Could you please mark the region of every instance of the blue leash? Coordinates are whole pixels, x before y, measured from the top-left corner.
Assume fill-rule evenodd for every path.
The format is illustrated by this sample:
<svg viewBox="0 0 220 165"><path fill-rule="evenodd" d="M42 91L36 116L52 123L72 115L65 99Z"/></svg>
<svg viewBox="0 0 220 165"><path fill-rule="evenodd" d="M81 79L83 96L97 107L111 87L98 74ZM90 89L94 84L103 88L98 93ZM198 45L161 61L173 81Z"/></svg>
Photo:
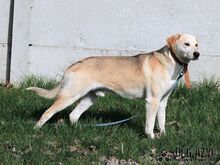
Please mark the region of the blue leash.
<svg viewBox="0 0 220 165"><path fill-rule="evenodd" d="M99 127L110 126L124 123L136 117L138 115L134 115L136 116L133 116L129 118L117 121L113 122L105 123L100 123L91 125L89 124L83 125L86 126L90 126Z"/></svg>
<svg viewBox="0 0 220 165"><path fill-rule="evenodd" d="M129 118L113 122L105 123L100 123L92 125L88 124L83 126L90 126L99 127L110 126L124 123L138 116L136 115L134 116L133 116ZM161 101L175 88L177 87L179 82L184 74L184 68L179 74L175 82L170 88L163 96L161 99Z"/></svg>

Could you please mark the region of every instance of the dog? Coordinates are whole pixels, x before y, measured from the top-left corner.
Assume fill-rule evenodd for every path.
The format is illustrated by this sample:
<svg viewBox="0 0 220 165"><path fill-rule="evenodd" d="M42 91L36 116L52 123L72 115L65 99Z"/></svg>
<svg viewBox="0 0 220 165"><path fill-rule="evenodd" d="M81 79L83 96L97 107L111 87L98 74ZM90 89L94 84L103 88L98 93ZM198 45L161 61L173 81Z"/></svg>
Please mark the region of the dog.
<svg viewBox="0 0 220 165"><path fill-rule="evenodd" d="M172 87L180 73L183 69L186 73L186 65L192 60L197 60L201 54L198 51L198 43L195 37L187 34L175 34L166 39L167 44L159 50L148 53L144 53L133 56L95 56L86 58L73 64L66 69L62 80L57 87L51 90L48 90L36 87L30 87L26 89L35 91L37 94L45 98L56 98L52 106L46 110L37 123L35 128L39 128L56 113L61 111L78 100L81 100L72 112L71 112L69 116L71 123L76 123L80 117L82 113L86 111L89 107L93 105L98 96L104 97L106 91L111 91L123 97L131 99L136 99L140 98L145 99L146 105L146 120L145 133L151 138L155 138L154 131L153 133L156 117L157 117L160 134L165 133L165 119L166 115L165 111L169 95L172 91Z"/></svg>

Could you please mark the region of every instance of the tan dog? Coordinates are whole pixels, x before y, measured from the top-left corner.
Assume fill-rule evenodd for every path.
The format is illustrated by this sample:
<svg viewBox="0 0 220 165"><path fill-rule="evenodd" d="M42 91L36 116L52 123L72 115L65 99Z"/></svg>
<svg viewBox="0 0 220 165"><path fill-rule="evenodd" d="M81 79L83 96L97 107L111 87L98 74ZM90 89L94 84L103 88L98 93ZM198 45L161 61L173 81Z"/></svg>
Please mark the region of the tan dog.
<svg viewBox="0 0 220 165"><path fill-rule="evenodd" d="M145 133L152 138L156 137L153 132L156 115L157 115L158 122L161 133L165 133L165 110L168 98L171 92L170 88L175 82L179 74L188 63L191 60L196 60L199 56L197 40L192 36L185 34L179 34L171 36L167 40L167 45L157 51L152 52L148 54L141 54L134 56L120 56L118 57L112 56L90 57L82 60L72 65L66 69L64 76L60 84L54 89L49 91L38 87L29 87L28 90L33 90L39 95L46 98L52 98L56 97L56 100L52 106L45 112L37 123L35 128L39 128L55 114L80 99L79 103L69 116L72 123L76 123L82 113L86 111L94 102L98 96L104 96L104 92L108 90L112 91L124 97L132 99L139 98L144 98L146 101L146 122Z"/></svg>

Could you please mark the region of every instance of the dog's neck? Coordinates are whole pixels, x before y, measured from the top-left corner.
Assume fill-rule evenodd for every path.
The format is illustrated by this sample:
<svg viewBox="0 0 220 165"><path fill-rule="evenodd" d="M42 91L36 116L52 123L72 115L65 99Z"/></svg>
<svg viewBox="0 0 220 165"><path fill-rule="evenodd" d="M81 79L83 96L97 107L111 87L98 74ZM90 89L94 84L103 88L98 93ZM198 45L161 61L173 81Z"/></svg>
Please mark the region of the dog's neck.
<svg viewBox="0 0 220 165"><path fill-rule="evenodd" d="M188 63L184 63L181 61L180 60L175 54L172 50L172 49L167 46L165 46L168 52L168 54L170 54L175 64L177 64L174 66L178 68L182 68L181 70L183 69L185 84L186 87L189 88L191 87L189 76L188 67ZM174 73L175 78L176 77L176 73ZM174 69L177 70L179 69Z"/></svg>
<svg viewBox="0 0 220 165"><path fill-rule="evenodd" d="M160 53L165 53L167 57L169 57L174 64L177 64L181 66L187 65L187 64L182 62L175 54L172 50L171 48L166 45L167 46L162 47L160 50L156 51Z"/></svg>
<svg viewBox="0 0 220 165"><path fill-rule="evenodd" d="M185 65L189 65L187 64L182 62L175 54L171 48L169 48L170 53L172 57L175 61L176 62L180 65L184 66Z"/></svg>

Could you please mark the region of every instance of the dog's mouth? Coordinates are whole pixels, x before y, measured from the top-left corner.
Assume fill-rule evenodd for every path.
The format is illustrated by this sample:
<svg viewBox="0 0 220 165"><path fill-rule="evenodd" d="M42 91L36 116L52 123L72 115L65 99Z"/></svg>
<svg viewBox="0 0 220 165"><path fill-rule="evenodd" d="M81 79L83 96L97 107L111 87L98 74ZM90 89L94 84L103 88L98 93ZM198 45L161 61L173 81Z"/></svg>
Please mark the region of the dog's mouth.
<svg viewBox="0 0 220 165"><path fill-rule="evenodd" d="M180 61L184 63L189 63L190 60L193 60L188 57L181 56L183 57L179 57Z"/></svg>
<svg viewBox="0 0 220 165"><path fill-rule="evenodd" d="M199 57L194 57L196 56L192 57L186 56L187 57L182 57L183 62L184 61L188 61L189 62L191 60L195 61L199 59Z"/></svg>
<svg viewBox="0 0 220 165"><path fill-rule="evenodd" d="M199 57L196 58L195 56L192 60L195 61L199 59Z"/></svg>
<svg viewBox="0 0 220 165"><path fill-rule="evenodd" d="M194 57L195 58L191 59L195 61L199 59L199 57Z"/></svg>

